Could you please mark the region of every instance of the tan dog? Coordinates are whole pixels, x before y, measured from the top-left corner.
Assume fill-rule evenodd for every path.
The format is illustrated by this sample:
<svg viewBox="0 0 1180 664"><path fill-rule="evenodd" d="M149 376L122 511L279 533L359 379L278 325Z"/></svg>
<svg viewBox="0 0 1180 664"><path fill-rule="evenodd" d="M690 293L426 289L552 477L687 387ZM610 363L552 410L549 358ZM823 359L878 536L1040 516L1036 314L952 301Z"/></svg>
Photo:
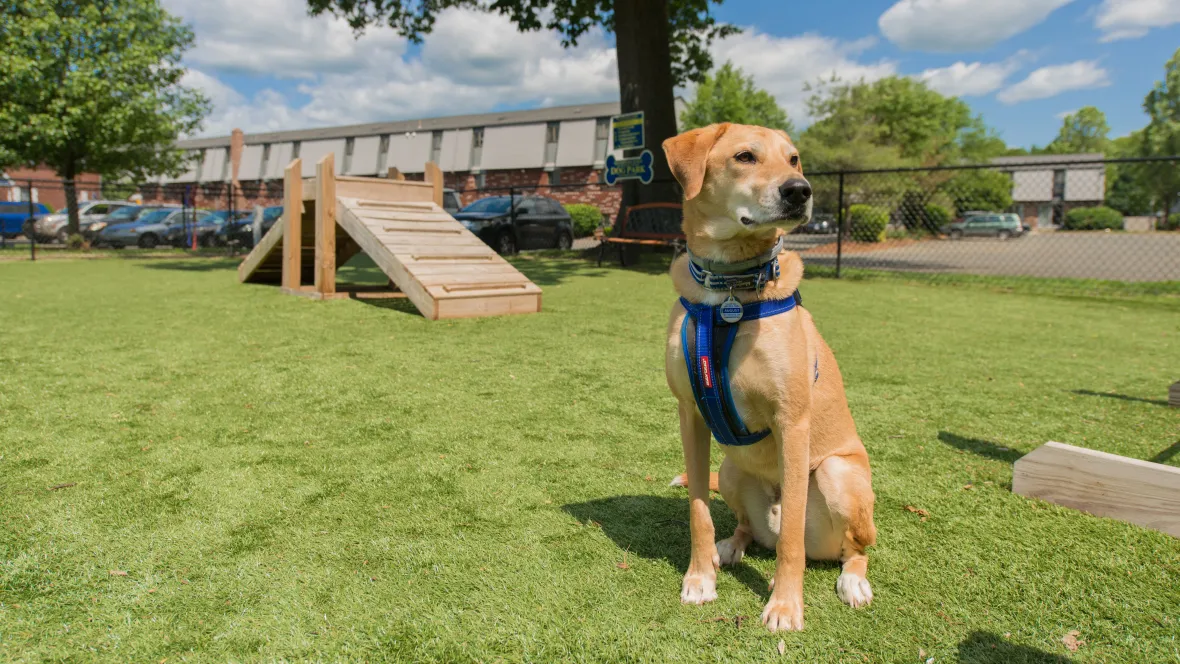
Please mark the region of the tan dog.
<svg viewBox="0 0 1180 664"><path fill-rule="evenodd" d="M803 629L803 578L806 558L842 561L836 594L854 608L871 602L865 548L876 541L872 513L874 501L868 458L850 413L835 358L817 330L809 313L800 306L776 316L741 322L728 363L735 406L751 432L770 428L771 435L752 445L727 447L717 480L721 494L739 522L731 538L715 543L709 504L710 431L696 404L682 349L680 330L687 310L679 302L673 307L667 331L666 376L677 399L690 498L691 560L682 586L681 601L699 604L716 599L716 571L720 565L738 563L752 540L776 549L777 561L770 598L761 618L770 631ZM684 191L684 228L690 252L701 258L734 263L772 251L779 234L810 219L812 190L802 173L798 152L784 132L758 127L724 123L686 132L662 144L672 171ZM761 299L785 299L795 292L803 275L802 260L793 252L779 253L780 275L759 293L753 290L733 293L743 303ZM687 256L681 256L670 268L676 290L689 302L718 305L730 294L703 288L690 275Z"/></svg>

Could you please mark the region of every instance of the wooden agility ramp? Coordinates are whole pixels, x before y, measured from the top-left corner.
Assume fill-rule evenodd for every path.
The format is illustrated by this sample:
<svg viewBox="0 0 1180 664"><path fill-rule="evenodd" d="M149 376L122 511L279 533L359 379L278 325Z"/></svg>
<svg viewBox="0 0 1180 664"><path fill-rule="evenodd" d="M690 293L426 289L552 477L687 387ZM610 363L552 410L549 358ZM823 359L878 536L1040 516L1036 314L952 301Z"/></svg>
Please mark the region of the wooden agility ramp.
<svg viewBox="0 0 1180 664"><path fill-rule="evenodd" d="M393 171L389 179L334 176L334 155L329 154L317 163L315 178L301 179L301 160L293 160L285 172L283 217L265 235L238 267L239 282L280 284L283 292L318 299L407 297L428 320L540 312L542 290L442 209L442 173L434 163L427 163L425 182L406 181ZM336 287L336 268L360 252L367 254L390 279L390 287Z"/></svg>

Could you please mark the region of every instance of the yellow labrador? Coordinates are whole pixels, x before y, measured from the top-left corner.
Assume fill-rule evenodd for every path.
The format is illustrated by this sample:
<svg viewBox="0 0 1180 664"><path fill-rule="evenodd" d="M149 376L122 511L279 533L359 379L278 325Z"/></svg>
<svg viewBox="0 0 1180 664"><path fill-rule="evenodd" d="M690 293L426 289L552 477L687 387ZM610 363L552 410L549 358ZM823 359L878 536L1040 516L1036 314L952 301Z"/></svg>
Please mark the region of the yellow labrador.
<svg viewBox="0 0 1180 664"><path fill-rule="evenodd" d="M667 331L666 373L669 386L679 401L679 420L687 472L678 480L689 488L690 500L691 560L682 585L681 601L699 604L716 599L716 571L720 565L737 563L752 540L777 552L771 596L761 618L770 631L803 629L803 578L806 558L842 562L836 589L841 600L856 608L872 601L865 549L876 540L869 460L850 413L835 358L817 330L809 312L799 306L775 315L739 322L727 365L733 406L749 431L770 430L761 441L739 446L728 445L715 483L739 522L732 536L716 543L709 509L711 428L698 407L681 337L687 309L679 302L673 307ZM803 175L798 151L784 132L760 127L722 123L686 132L663 143L672 172L684 190L684 227L689 253L676 260L670 270L677 292L692 305L720 305L732 296L742 303L784 301L795 293L804 272L799 255L783 250L777 256L778 268L756 288L728 291L701 282L700 264L714 268L774 254L780 235L811 218L811 187Z"/></svg>

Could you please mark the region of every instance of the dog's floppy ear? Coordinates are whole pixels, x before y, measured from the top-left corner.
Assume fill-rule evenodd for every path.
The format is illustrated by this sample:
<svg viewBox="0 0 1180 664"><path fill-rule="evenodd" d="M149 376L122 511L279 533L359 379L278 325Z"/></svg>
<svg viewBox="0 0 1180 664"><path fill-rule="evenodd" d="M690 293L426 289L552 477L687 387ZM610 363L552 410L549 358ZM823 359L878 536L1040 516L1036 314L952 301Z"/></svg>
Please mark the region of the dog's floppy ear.
<svg viewBox="0 0 1180 664"><path fill-rule="evenodd" d="M690 200L698 194L702 187L706 171L707 156L715 143L729 127L729 123L720 123L689 131L664 141L662 145L672 173L683 189L685 200Z"/></svg>

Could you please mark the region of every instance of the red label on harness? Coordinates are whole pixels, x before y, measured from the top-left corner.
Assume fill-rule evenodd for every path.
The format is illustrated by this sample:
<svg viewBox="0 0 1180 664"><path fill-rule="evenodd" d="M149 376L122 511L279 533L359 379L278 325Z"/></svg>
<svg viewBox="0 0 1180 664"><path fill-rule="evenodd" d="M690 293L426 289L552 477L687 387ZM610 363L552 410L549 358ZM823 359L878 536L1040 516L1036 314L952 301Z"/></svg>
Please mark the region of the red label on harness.
<svg viewBox="0 0 1180 664"><path fill-rule="evenodd" d="M705 386L708 388L713 388L713 382L710 364L708 355L700 357L701 371Z"/></svg>

